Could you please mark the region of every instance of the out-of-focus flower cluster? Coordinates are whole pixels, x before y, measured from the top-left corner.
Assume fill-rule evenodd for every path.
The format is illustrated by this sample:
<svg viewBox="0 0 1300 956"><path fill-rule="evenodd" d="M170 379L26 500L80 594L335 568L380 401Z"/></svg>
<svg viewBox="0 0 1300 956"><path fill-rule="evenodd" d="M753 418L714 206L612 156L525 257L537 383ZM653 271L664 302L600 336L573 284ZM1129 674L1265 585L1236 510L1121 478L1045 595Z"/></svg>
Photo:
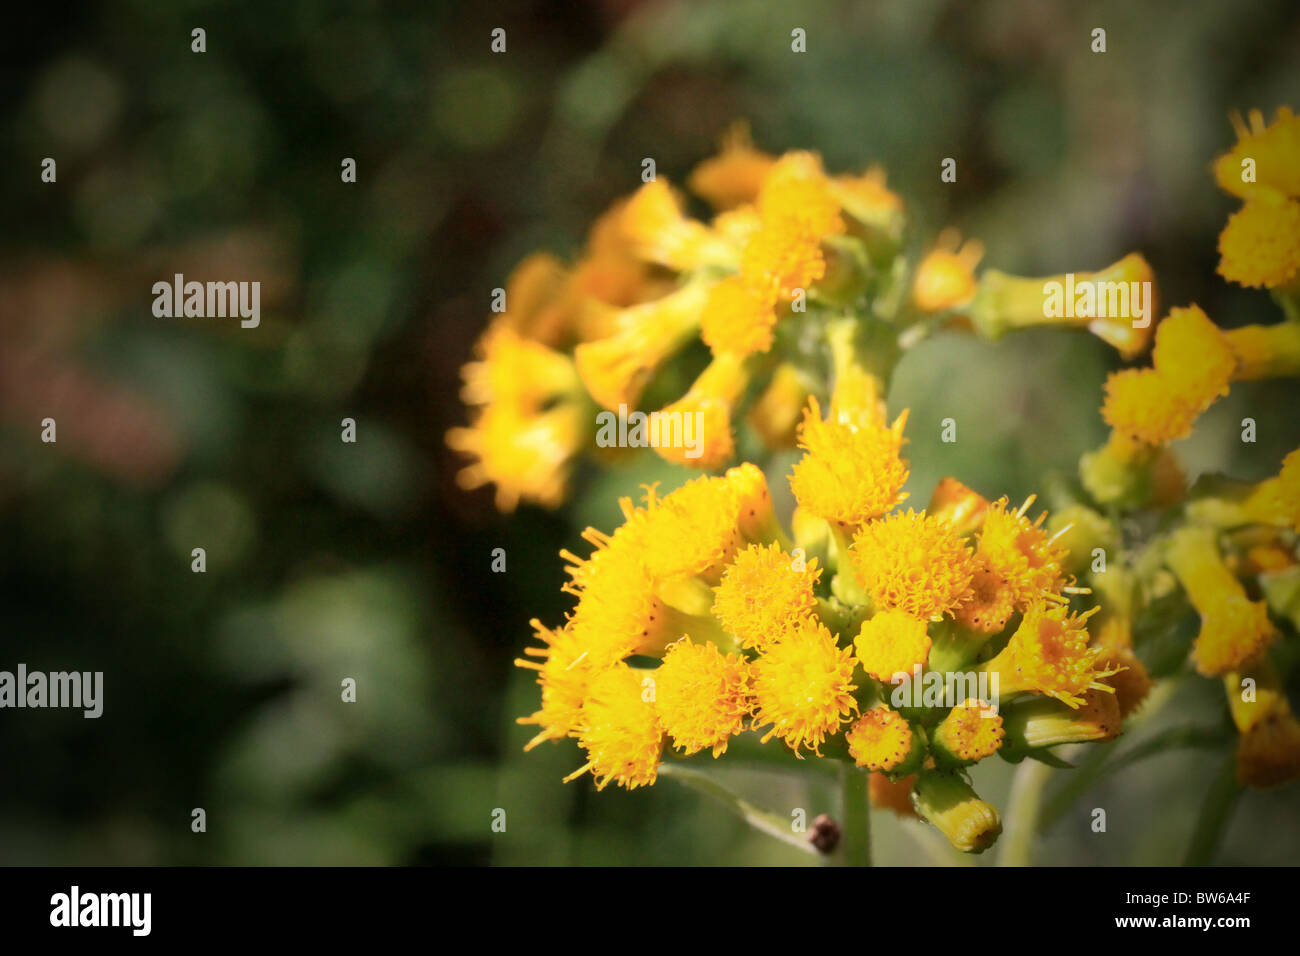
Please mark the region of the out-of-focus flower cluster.
<svg viewBox="0 0 1300 956"><path fill-rule="evenodd" d="M795 151L776 158L755 148L742 126L727 135L721 153L693 171L687 185L714 208L708 221L689 217L683 196L661 177L646 183L596 220L581 257L570 267L547 253L536 253L517 266L464 374L463 398L471 410L470 425L450 431L448 442L473 460L459 475L465 487L494 484L498 507L509 512L522 500L553 507L565 500L577 458L597 451L598 412L654 411L678 423L687 415L700 423L697 446L678 441L651 442L660 455L679 464L715 470L737 461L737 447L791 449L806 400L836 383L863 405L883 400L884 380L900 352L940 326L954 324L993 337L1019 325L1082 324L1129 354L1141 349L1150 333L1132 329L1128 309L1103 319L1043 318L1040 279L1020 279L991 271L975 280L981 247L947 232L919 262L904 255L906 218L903 204L876 167L858 176L830 176L815 153ZM1125 281L1151 279L1142 257L1130 255L1103 272Z"/></svg>

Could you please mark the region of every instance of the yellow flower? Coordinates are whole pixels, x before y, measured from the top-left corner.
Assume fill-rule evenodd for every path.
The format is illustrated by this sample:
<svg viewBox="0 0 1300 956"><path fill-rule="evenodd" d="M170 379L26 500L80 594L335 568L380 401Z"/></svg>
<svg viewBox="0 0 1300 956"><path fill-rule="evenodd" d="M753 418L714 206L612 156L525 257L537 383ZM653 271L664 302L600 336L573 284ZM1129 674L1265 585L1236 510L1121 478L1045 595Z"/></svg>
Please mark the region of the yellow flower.
<svg viewBox="0 0 1300 956"><path fill-rule="evenodd" d="M530 750L545 740L557 740L569 736L578 723L592 673L592 661L571 628L548 629L535 619L530 624L545 647L525 649L525 654L543 659L540 663L534 660L516 659L516 666L537 671L541 694L541 708L531 715L517 720L520 725L538 725L541 731L526 744L525 751Z"/></svg>
<svg viewBox="0 0 1300 956"><path fill-rule="evenodd" d="M778 160L764 181L756 200L758 211L765 224L780 225L808 236L820 237L843 232L844 226L840 214L840 204L824 171L820 157L808 151L794 151L785 154Z"/></svg>
<svg viewBox="0 0 1300 956"><path fill-rule="evenodd" d="M1013 329L1050 325L1086 326L1090 332L1115 347L1125 359L1133 358L1145 349L1154 331L1153 317L1157 313L1153 270L1140 254L1132 253L1097 272L1064 274L1046 278L1029 278L1013 276L997 270L986 270L980 276L975 297L970 306L969 316L976 329L989 338L996 338ZM1130 294L1136 282L1138 290L1149 289L1144 316L1131 294L1117 300L1112 314L1106 316L1070 315L1050 316L1045 306L1048 287L1082 289L1086 284L1095 289L1123 289Z"/></svg>
<svg viewBox="0 0 1300 956"><path fill-rule="evenodd" d="M927 509L929 514L950 524L957 533L965 534L975 531L981 526L990 503L987 499L955 478L945 476L937 484Z"/></svg>
<svg viewBox="0 0 1300 956"><path fill-rule="evenodd" d="M676 748L691 754L710 748L715 759L726 751L729 737L741 731L750 708L748 693L748 664L740 654L721 654L712 643L698 644L684 639L669 646L660 667L653 674L655 685L655 701L661 722Z"/></svg>
<svg viewBox="0 0 1300 956"><path fill-rule="evenodd" d="M731 426L732 411L749 385L749 370L743 357L735 352L724 352L713 359L681 398L654 414L651 419L659 421L659 442L654 447L660 458L695 468L720 468L736 455L736 445ZM666 431L674 437L672 441L663 437Z"/></svg>
<svg viewBox="0 0 1300 956"><path fill-rule="evenodd" d="M798 756L800 747L809 747L818 753L827 736L835 733L849 714L858 708L851 692L857 688L852 682L855 665L851 648L838 648L830 630L812 618L805 620L797 631L769 646L751 666L753 695L756 705L753 722L756 728L772 725L763 738L763 742L779 736Z"/></svg>
<svg viewBox="0 0 1300 956"><path fill-rule="evenodd" d="M797 289L806 290L825 275L825 258L821 248L821 239L845 231L839 204L822 169L820 160L811 153L788 153L778 161L765 180L757 198L761 226L750 238L741 256L740 269L746 280L765 290L768 296L790 298Z"/></svg>
<svg viewBox="0 0 1300 956"><path fill-rule="evenodd" d="M1261 197L1247 202L1230 217L1219 238L1220 260L1217 271L1227 279L1247 287L1276 288L1291 284L1300 269L1300 202L1272 197Z"/></svg>
<svg viewBox="0 0 1300 956"><path fill-rule="evenodd" d="M1276 632L1268 617L1266 603L1250 601L1241 585L1225 564L1219 550L1216 533L1211 527L1185 526L1171 535L1165 562L1178 578L1192 604L1201 616L1202 626L1193 648L1193 655L1198 671L1205 676L1217 676L1239 668L1256 656L1274 640Z"/></svg>
<svg viewBox="0 0 1300 956"><path fill-rule="evenodd" d="M1270 787L1300 776L1300 728L1274 669L1266 657L1262 656L1239 671L1224 675L1224 686L1233 720L1240 733L1237 751L1237 777L1242 784L1258 788ZM1253 693L1246 692L1245 677L1254 682Z"/></svg>
<svg viewBox="0 0 1300 956"><path fill-rule="evenodd" d="M627 199L614 204L596 220L589 232L586 248L570 275L570 294L581 306L575 321L578 340L585 341L606 337L616 330L611 327L616 312L607 308L592 308L596 305L622 308L652 299L667 291L663 286L664 280L656 275L657 268L638 257L632 243L623 228L623 215L627 206Z"/></svg>
<svg viewBox="0 0 1300 956"><path fill-rule="evenodd" d="M1028 692L1052 696L1073 708L1083 703L1083 696L1090 688L1110 692L1114 690L1100 680L1116 672L1099 664L1104 649L1088 647L1089 636L1085 628L1086 620L1096 609L1083 615L1069 614L1065 606L1040 603L1030 608L1003 650L977 669L983 672L998 675L1000 695Z"/></svg>
<svg viewBox="0 0 1300 956"><path fill-rule="evenodd" d="M1252 110L1249 114L1249 125L1236 113L1231 118L1239 140L1231 151L1218 159L1214 168L1217 182L1225 191L1246 200L1262 194L1274 193L1292 197L1300 196L1300 121L1288 107L1279 107L1273 124L1266 124L1261 110ZM1254 182L1243 181L1243 159L1253 160Z"/></svg>
<svg viewBox="0 0 1300 956"><path fill-rule="evenodd" d="M569 277L564 265L555 257L547 253L535 253L528 256L515 267L506 283L506 310L498 319L503 326L525 338L545 345L554 346L563 341L571 332L576 313L576 301L567 294Z"/></svg>
<svg viewBox="0 0 1300 956"><path fill-rule="evenodd" d="M551 508L557 507L565 499L573 461L587 434L587 416L581 405L562 403L551 410L530 417L511 406L494 404L486 407L468 427L450 429L445 439L452 449L478 459L458 472L457 481L462 488L473 489L488 483L496 483L495 504L503 512L513 511L522 499Z"/></svg>
<svg viewBox="0 0 1300 956"><path fill-rule="evenodd" d="M963 852L980 853L994 843L1001 832L1001 822L996 808L980 799L958 771L927 770L921 773L912 792L913 805L919 815L943 833L953 847Z"/></svg>
<svg viewBox="0 0 1300 956"><path fill-rule="evenodd" d="M1172 308L1166 318L1158 324L1153 352L1153 364L1160 374L1190 403L1206 406L1216 399L1228 393L1228 386L1236 366L1236 360L1229 340L1198 306L1193 305L1185 308Z"/></svg>
<svg viewBox="0 0 1300 956"><path fill-rule="evenodd" d="M643 683L649 673L635 670L621 663L592 679L582 711L577 736L588 757L587 763L566 777L565 783L590 770L598 789L603 789L611 780L628 789L655 783L662 750L663 732L654 705L647 700L647 690Z"/></svg>
<svg viewBox="0 0 1300 956"><path fill-rule="evenodd" d="M1117 432L1134 441L1149 445L1162 445L1187 437L1202 410L1199 404L1185 402L1171 381L1154 369L1130 369L1111 373L1105 384L1106 394L1102 409L1103 418Z"/></svg>
<svg viewBox="0 0 1300 956"><path fill-rule="evenodd" d="M660 500L652 490L646 494L646 506L629 519L629 525L635 526L637 549L648 571L658 580L698 575L714 583L743 543L739 519L740 502L732 484L726 477L701 477L688 482Z"/></svg>
<svg viewBox="0 0 1300 956"><path fill-rule="evenodd" d="M1230 340L1213 324L1201 309L1195 305L1185 308L1174 308L1158 328L1152 369L1113 372L1107 381L1103 417L1115 430L1131 440L1153 446L1162 445L1187 436L1198 416L1221 396L1228 394L1228 385L1236 368L1236 360Z"/></svg>
<svg viewBox="0 0 1300 956"><path fill-rule="evenodd" d="M846 733L846 740L849 751L857 766L876 771L892 771L906 763L913 752L914 736L909 722L895 711L885 706L878 706L863 713Z"/></svg>
<svg viewBox="0 0 1300 956"><path fill-rule="evenodd" d="M573 460L587 435L587 408L572 361L565 355L520 335L503 317L486 330L476 347L480 357L462 367L464 402L476 408L468 428L452 428L445 437L450 447L475 459L457 475L460 486L473 489L489 482L497 484L496 504L501 511L512 511L522 499L553 508L564 499ZM522 298L515 300L521 310L528 307Z"/></svg>
<svg viewBox="0 0 1300 956"><path fill-rule="evenodd" d="M1057 541L1058 535L1049 537L1042 526L1046 513L1031 522L1025 515L1035 499L1031 495L1018 510L1012 511L1005 497L992 504L986 511L978 537L977 558L983 572L979 585L983 590L985 623L998 616L992 612L994 608L1001 608L1008 599L1018 609L1022 610L1041 599L1043 594L1058 594L1065 581L1063 566L1069 554L1066 548ZM989 595L989 588L1004 592L1004 596Z"/></svg>
<svg viewBox="0 0 1300 956"><path fill-rule="evenodd" d="M653 262L681 272L713 266L734 268L738 262L739 249L731 242L702 223L684 215L678 198L664 179L656 179L643 185L629 200L622 217L623 228L639 254Z"/></svg>
<svg viewBox="0 0 1300 956"><path fill-rule="evenodd" d="M1285 457L1278 475L1260 482L1252 491L1244 504L1245 515L1256 521L1291 528L1300 533L1300 449L1296 449Z"/></svg>
<svg viewBox="0 0 1300 956"><path fill-rule="evenodd" d="M1005 735L1002 716L997 713L990 713L988 704L982 700L970 698L954 707L936 728L932 736L932 743L938 753L944 757L946 762L953 765L964 765L977 762L997 752Z"/></svg>
<svg viewBox="0 0 1300 956"><path fill-rule="evenodd" d="M775 157L754 148L747 122L739 121L731 126L723 136L719 155L700 163L692 172L688 180L689 188L718 209L729 209L755 200L763 183L776 161Z"/></svg>
<svg viewBox="0 0 1300 956"><path fill-rule="evenodd" d="M860 176L848 175L835 177L831 184L832 191L841 204L845 213L859 222L882 231L886 236L895 237L902 227L904 207L901 197L886 187L887 178L883 168L874 165Z"/></svg>
<svg viewBox="0 0 1300 956"><path fill-rule="evenodd" d="M579 601L570 616L568 626L582 643L584 650L596 665L608 665L635 652L656 653L669 641L681 635L669 609L653 592L653 579L647 570L634 537L635 533L626 524L609 537L590 527L582 535L597 547L589 558L583 559L566 550L560 552L567 562L570 579L561 588Z"/></svg>
<svg viewBox="0 0 1300 956"><path fill-rule="evenodd" d="M1110 741L1121 734L1122 718L1116 695L1094 688L1085 693L1080 705L1071 707L1050 698L1034 698L1012 703L1005 711L1005 746L1012 751L1023 751L1070 743Z"/></svg>
<svg viewBox="0 0 1300 956"><path fill-rule="evenodd" d="M921 620L938 620L968 599L974 566L972 555L962 538L946 522L909 509L863 525L855 536L852 549L854 569L859 581L880 609L897 610Z"/></svg>
<svg viewBox="0 0 1300 956"><path fill-rule="evenodd" d="M704 341L716 355L732 351L743 355L766 352L770 349L773 341L773 327L777 319L775 312L775 299L770 290L750 282L740 275L734 275L722 280L711 289L702 319L701 333Z"/></svg>
<svg viewBox="0 0 1300 956"><path fill-rule="evenodd" d="M749 382L749 372L742 357L735 353L724 353L715 357L699 376L682 398L660 410L655 416L660 425L660 441L654 448L660 456L674 463L705 469L719 468L733 458L735 449L731 426L732 409L742 396ZM665 430L681 437L680 441L663 439Z"/></svg>
<svg viewBox="0 0 1300 956"><path fill-rule="evenodd" d="M898 673L911 675L915 667L925 665L931 645L925 622L901 611L883 610L864 622L854 642L857 657L866 674L887 684Z"/></svg>
<svg viewBox="0 0 1300 956"><path fill-rule="evenodd" d="M815 557L805 563L797 561L775 542L765 547L754 543L739 552L734 561L724 572L716 591L712 611L726 628L737 636L745 647L762 649L800 627L816 606L814 588L821 574Z"/></svg>
<svg viewBox="0 0 1300 956"><path fill-rule="evenodd" d="M1001 632L1015 612L1017 603L1017 591L1010 586L1008 581L992 570L977 556L975 569L972 575L970 598L952 611L953 618L963 627L975 634L992 635Z"/></svg>
<svg viewBox="0 0 1300 956"><path fill-rule="evenodd" d="M935 246L920 262L913 283L912 298L920 310L927 312L936 312L965 305L974 298L976 290L974 271L983 255L983 244L975 240L967 240L963 246L956 230L948 229L940 234Z"/></svg>
<svg viewBox="0 0 1300 956"><path fill-rule="evenodd" d="M876 372L864 366L858 334L861 326L855 320L840 318L827 323L824 334L832 355L833 385L830 398L829 420L850 426L881 428L887 426L886 384Z"/></svg>
<svg viewBox="0 0 1300 956"><path fill-rule="evenodd" d="M540 411L558 397L573 395L581 384L572 360L567 356L538 342L525 338L503 321L489 327L478 343L479 358L466 364L462 369L463 385L460 396L469 405L505 404L516 408L523 414L533 414Z"/></svg>
<svg viewBox="0 0 1300 956"><path fill-rule="evenodd" d="M702 310L707 300L710 283L699 281L690 283L659 299L620 310L615 321L617 331L608 337L578 345L573 355L582 381L590 395L607 410L618 411L621 405L634 410L643 390L663 362L682 348L697 334Z"/></svg>
<svg viewBox="0 0 1300 956"><path fill-rule="evenodd" d="M769 449L783 449L795 447L801 411L806 405L811 392L805 378L795 366L787 362L782 362L776 366L767 385L755 400L748 413L747 420Z"/></svg>
<svg viewBox="0 0 1300 956"><path fill-rule="evenodd" d="M799 505L809 513L846 527L854 527L887 511L905 499L902 489L909 475L907 464L900 455L906 412L899 416L892 428L862 427L833 420L822 420L819 404L814 396L809 401L799 433L799 445L807 452L793 467L790 484Z"/></svg>

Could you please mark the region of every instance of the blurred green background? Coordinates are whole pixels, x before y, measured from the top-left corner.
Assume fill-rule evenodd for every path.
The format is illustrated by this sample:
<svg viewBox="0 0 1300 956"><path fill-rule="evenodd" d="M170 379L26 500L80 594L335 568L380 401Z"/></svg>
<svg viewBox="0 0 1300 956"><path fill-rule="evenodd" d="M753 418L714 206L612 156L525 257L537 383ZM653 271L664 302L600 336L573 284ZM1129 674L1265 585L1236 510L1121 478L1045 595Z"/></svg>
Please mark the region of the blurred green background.
<svg viewBox="0 0 1300 956"><path fill-rule="evenodd" d="M107 687L101 720L66 711L0 711L0 862L75 864L531 864L806 863L671 781L632 793L559 780L581 762L571 743L520 753L537 688L510 663L530 637L527 619L562 620L560 547L577 548L583 524L613 525L617 498L663 468L644 456L607 474L581 473L572 504L558 512L494 513L490 492L460 492L444 431L463 422L458 373L512 264L536 247L574 255L592 218L638 184L642 157L678 183L734 118L747 118L764 149L816 148L836 172L881 162L908 203L918 248L949 223L986 242L986 264L1027 274L1093 269L1137 248L1154 264L1164 304L1195 301L1225 327L1277 318L1266 296L1228 286L1214 274L1216 235L1235 203L1215 190L1208 163L1233 142L1229 110L1300 104L1300 10L1288 0L1103 3L753 0L237 4L130 0L101 4L44 3L10 11L4 40L0 261L0 668L103 670ZM1096 405L1114 355L1090 336L1044 332L989 344L954 334L928 341L900 366L890 404L911 409L912 495L923 502L939 476L953 473L987 494L1023 497L1105 437ZM1044 837L1041 863L1176 863L1219 758L1181 749L1145 761L1086 795ZM1300 441L1294 384L1235 386L1180 449L1189 468L1262 478ZM1217 861L1276 865L1300 859L1295 786L1242 798ZM262 324L154 318L150 286L172 276L262 281ZM780 777L736 780L770 806L834 812L834 794ZM878 812L877 859L891 864L929 861L924 841ZM1185 723L1219 724L1222 692L1201 680L1166 711ZM974 774L982 795L1005 808L1010 768L991 760ZM960 411L959 443L940 444L938 421ZM1258 444L1237 440L1242 416L1258 420ZM1091 807L1108 808L1109 833L1089 831ZM958 182L939 183L939 162L958 158ZM45 416L58 420L58 444L39 441ZM1090 53L1090 30L1107 29L1107 53ZM340 183L342 158L357 160L358 183ZM191 548L207 549L207 573L190 572ZM790 53L792 28L807 30L807 54ZM57 183L40 182L42 158L57 159ZM340 702L342 678L357 680L357 703ZM507 30L507 53L489 52L494 27ZM357 443L339 441L343 417L356 419ZM190 52L192 28L206 29L207 53ZM507 549L507 573L491 573L494 547ZM194 807L207 810L207 833L190 832ZM491 832L493 809L507 810L507 832Z"/></svg>

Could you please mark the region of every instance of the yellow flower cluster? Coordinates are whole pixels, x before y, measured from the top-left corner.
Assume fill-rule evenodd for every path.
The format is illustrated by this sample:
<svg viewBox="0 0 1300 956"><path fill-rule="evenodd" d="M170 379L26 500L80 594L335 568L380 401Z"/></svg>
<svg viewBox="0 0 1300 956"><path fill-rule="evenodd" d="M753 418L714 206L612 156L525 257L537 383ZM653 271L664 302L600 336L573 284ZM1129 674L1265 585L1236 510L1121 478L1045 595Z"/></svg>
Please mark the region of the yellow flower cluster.
<svg viewBox="0 0 1300 956"><path fill-rule="evenodd" d="M755 148L743 124L728 131L719 155L700 164L685 180L690 189L714 208L710 219L692 218L685 198L664 178L653 179L610 208L593 226L582 254L571 267L542 252L527 258L514 272L464 374L470 426L449 431L448 443L471 460L458 477L465 488L494 483L498 508L512 511L521 500L553 508L567 498L574 461L592 445L598 410L627 414L652 409L672 421L698 421L698 448L671 441L650 442L658 454L676 464L718 471L737 459L737 426L745 427L770 450L792 447L806 401L833 384L831 415L824 436L852 423L838 406L848 398L867 420L877 415L889 369L904 343L917 341L914 325L931 331L945 322L990 336L1044 322L1085 325L1129 356L1144 347L1147 333L1133 331L1128 311L1098 320L1043 319L1041 279L1018 279L991 270L976 280L982 245L946 230L913 271L903 261L904 206L876 167L859 176L829 174L815 152L793 151L777 157ZM1146 262L1134 254L1089 277L1127 282L1151 279ZM860 362L859 321L836 339L836 318L871 315L875 338L870 361ZM812 368L807 360L810 336L828 345L830 368ZM889 436L873 432L861 441L863 455ZM824 439L810 426L804 440L815 443ZM877 507L867 500L842 506Z"/></svg>
<svg viewBox="0 0 1300 956"><path fill-rule="evenodd" d="M779 526L762 471L750 464L691 481L661 498L652 487L641 505L623 501L624 523L610 535L587 529L595 551L584 559L564 551L577 604L558 630L535 625L544 645L519 663L538 672L542 708L520 721L541 728L528 747L549 739L576 738L587 759L568 779L589 771L602 788L611 781L628 788L654 783L668 753L724 755L737 736L753 732L753 747L782 746L795 756L836 756L896 781L913 778L914 808L964 850L983 850L1000 830L999 814L970 790L962 769L1008 748L1012 758L1068 740L1108 739L1120 732L1117 704L1102 735L1086 699L1114 694L1106 680L1123 669L1105 662L1107 651L1090 643L1084 614L1069 613L1065 551L1026 510L989 501L949 478L935 495L931 513L896 510L908 468L901 455L902 425L856 425L821 419L813 399L801 427L804 454L789 476L799 512L797 544ZM950 671L965 671L973 686L994 688L983 697L899 700L899 688L923 673L945 679ZM976 605L1007 607L1000 626L965 627L960 618ZM807 556L815 541L829 542L830 580L818 558ZM1010 737L1003 721L1015 717L1017 733Z"/></svg>
<svg viewBox="0 0 1300 956"><path fill-rule="evenodd" d="M1104 317L1047 314L1043 281L977 270L983 249L947 231L913 270L901 261L902 206L876 170L859 177L830 176L814 153L764 154L740 127L686 181L715 211L708 221L690 217L684 198L662 180L651 181L601 218L573 269L541 256L522 265L506 291L510 307L491 324L463 375L473 423L448 439L475 458L461 481L496 484L499 505L559 503L596 409L627 411L645 404L703 422L699 457L658 446L663 458L720 472L621 503L624 522L609 534L588 527L589 555L564 552L574 606L559 628L533 622L540 644L517 663L537 672L541 706L519 722L538 728L528 746L574 738L586 759L566 780L590 772L598 788L653 785L666 762L690 759L835 759L865 771L875 804L922 817L962 851L982 852L1001 832L1000 812L974 792L966 768L996 755L1014 763L1058 745L1113 740L1169 674L1142 661L1144 613L1173 603L1202 622L1188 656L1196 672L1223 681L1239 737L1239 774L1244 784L1267 785L1300 775L1300 731L1270 652L1285 634L1275 594L1300 594L1300 449L1264 482L1198 484L1191 497L1169 444L1190 435L1200 415L1238 382L1300 373L1300 320L1223 331L1198 306L1172 307L1158 324L1153 297ZM907 503L906 414L886 413L888 373L907 344L944 322L991 337L1044 323L1086 328L1132 360L1153 344L1151 366L1114 372L1100 405L1111 438L1080 461L1082 485L1049 517L944 478L922 510ZM1225 277L1292 295L1290 208L1300 208L1297 120L1286 110L1268 127L1255 114L1237 147L1215 167L1220 184L1246 202L1220 240ZM735 463L740 423L770 449L797 448L787 479L794 503L789 534L778 520L762 467ZM1151 267L1135 253L1069 282L1152 283ZM1135 544L1116 518L1138 510L1150 539Z"/></svg>
<svg viewBox="0 0 1300 956"><path fill-rule="evenodd" d="M1294 305L1300 261L1300 120L1284 107L1271 125L1255 110L1247 123L1235 117L1239 143L1213 167L1218 185L1244 202L1220 235L1220 274L1239 284L1270 289L1287 314L1281 322L1222 330L1198 307L1174 308L1157 327L1151 368L1116 371L1108 379L1101 413L1113 431L1106 445L1083 458L1080 470L1084 485L1098 504L1123 512L1149 510L1168 529L1140 552L1125 553L1112 522L1084 507L1077 508L1073 548L1102 543L1120 565L1082 571L1102 599L1097 643L1108 665L1127 668L1113 677L1121 713L1127 715L1146 697L1150 679L1133 648L1136 622L1149 604L1176 588L1201 623L1188 655L1197 674L1223 680L1232 717L1239 731L1238 776L1243 785L1267 786L1300 776L1300 726L1280 692L1272 651L1285 634L1274 618L1286 616L1290 599L1277 597L1300 584L1297 535L1300 531L1300 449L1286 456L1277 475L1253 484L1209 475L1188 492L1175 456L1164 446L1191 434L1200 415L1236 382L1300 375L1300 323ZM1075 563L1086 570L1089 560L1080 553Z"/></svg>
<svg viewBox="0 0 1300 956"><path fill-rule="evenodd" d="M1216 180L1223 190L1244 201L1242 207L1230 217L1219 239L1220 261L1218 271L1226 278L1243 286L1297 291L1300 274L1300 196L1300 119L1288 108L1279 108L1273 123L1267 125L1260 110L1251 111L1248 123L1234 115L1238 144L1215 163Z"/></svg>

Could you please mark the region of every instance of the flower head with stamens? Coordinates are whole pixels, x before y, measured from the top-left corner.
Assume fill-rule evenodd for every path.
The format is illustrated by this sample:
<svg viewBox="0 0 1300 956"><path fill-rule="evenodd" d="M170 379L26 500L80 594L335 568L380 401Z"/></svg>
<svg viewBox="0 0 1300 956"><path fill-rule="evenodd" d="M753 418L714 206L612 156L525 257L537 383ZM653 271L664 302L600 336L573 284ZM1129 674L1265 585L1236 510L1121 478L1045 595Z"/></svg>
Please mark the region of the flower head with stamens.
<svg viewBox="0 0 1300 956"><path fill-rule="evenodd" d="M596 780L597 789L603 789L611 780L628 789L655 783L663 742L663 729L654 706L647 698L645 681L649 673L635 670L622 663L593 677L582 709L577 734L579 743L587 753L588 762L565 778L567 782L589 771Z"/></svg>
<svg viewBox="0 0 1300 956"><path fill-rule="evenodd" d="M529 648L524 652L532 658L542 657L542 662L525 658L515 660L516 665L538 672L538 683L541 687L541 705L539 710L527 717L518 718L518 724L536 725L542 729L523 748L529 750L546 740L558 740L569 736L578 724L592 673L592 659L586 652L579 637L569 628L548 629L535 619L530 623L544 647Z"/></svg>
<svg viewBox="0 0 1300 956"><path fill-rule="evenodd" d="M1230 217L1219 238L1218 248L1221 256L1217 271L1228 280L1247 287L1272 289L1291 284L1300 272L1300 203L1293 200L1260 198L1249 201Z"/></svg>
<svg viewBox="0 0 1300 956"><path fill-rule="evenodd" d="M742 730L750 709L748 665L744 657L738 654L723 654L711 643L699 644L683 639L669 646L664 656L662 665L652 674L655 685L655 702L661 722L676 748L689 755L708 748L715 759L726 751L729 738Z"/></svg>
<svg viewBox="0 0 1300 956"><path fill-rule="evenodd" d="M1065 606L1043 602L1031 607L1003 650L979 668L982 672L999 674L1001 694L1008 695L1024 692L1037 693L1053 697L1074 708L1083 703L1083 696L1090 688L1114 692L1102 679L1116 672L1099 663L1103 648L1089 648L1089 636L1085 628L1086 620L1096 609L1082 615L1071 614Z"/></svg>
<svg viewBox="0 0 1300 956"><path fill-rule="evenodd" d="M769 647L751 666L753 695L756 705L753 722L756 729L771 725L762 741L778 736L798 755L802 746L817 752L829 734L833 734L858 706L852 695L855 664L851 648L838 648L832 633L815 619L806 619L797 630Z"/></svg>
<svg viewBox="0 0 1300 956"><path fill-rule="evenodd" d="M866 674L888 684L896 674L911 674L914 668L926 664L931 644L925 622L899 610L882 610L863 623L854 642L856 655Z"/></svg>
<svg viewBox="0 0 1300 956"><path fill-rule="evenodd" d="M777 542L766 546L753 544L738 553L734 561L727 567L715 592L713 613L729 631L734 633L745 647L761 649L797 629L816 607L814 588L821 574L815 557L803 563L784 551Z"/></svg>
<svg viewBox="0 0 1300 956"><path fill-rule="evenodd" d="M638 550L647 569L656 579L699 575L715 581L742 543L742 536L737 524L739 503L734 487L726 478L704 476L689 481L660 500L652 490L646 494L646 508L629 520L629 526L634 527Z"/></svg>
<svg viewBox="0 0 1300 956"><path fill-rule="evenodd" d="M997 752L1005 735L1001 714L990 713L988 704L982 700L971 698L956 705L936 728L933 735L933 745L953 763L961 765L974 763Z"/></svg>
<svg viewBox="0 0 1300 956"><path fill-rule="evenodd" d="M654 650L677 636L670 631L667 609L653 592L653 580L641 557L635 520L639 513L626 498L622 503L629 520L612 535L606 535L593 528L586 529L583 536L596 548L585 560L566 550L560 553L567 560L570 580L561 588L579 600L570 615L568 626L582 642L585 652L598 665L607 665L637 651Z"/></svg>
<svg viewBox="0 0 1300 956"><path fill-rule="evenodd" d="M878 706L863 713L845 735L850 754L857 765L875 771L891 771L907 762L913 748L913 734L910 723L897 712L885 706Z"/></svg>
<svg viewBox="0 0 1300 956"><path fill-rule="evenodd" d="M806 454L794 465L790 478L791 488L801 507L810 513L845 527L855 527L888 511L907 496L901 491L909 473L907 464L900 454L906 412L889 428L856 425L835 420L822 420L818 400L814 396L809 401L799 433L799 442Z"/></svg>
<svg viewBox="0 0 1300 956"><path fill-rule="evenodd" d="M497 484L496 501L500 510L512 511L522 499L555 508L565 495L572 464L586 432L587 403L572 358L519 334L503 317L485 332L478 345L479 358L464 365L462 399L477 410L468 427L450 429L445 439L450 447L476 459L456 476L462 487L473 488L489 483Z"/></svg>
<svg viewBox="0 0 1300 956"><path fill-rule="evenodd" d="M1031 495L1018 510L1011 510L1005 497L993 503L986 511L978 534L977 557L981 567L986 573L979 583L987 592L996 579L1017 609L1023 609L1041 598L1044 593L1056 594L1065 583L1064 564L1068 556L1068 550L1056 540L1057 536L1049 536L1042 526L1046 513L1031 521L1025 515L1035 499ZM988 615L994 616L1000 599L986 594L984 603L989 605Z"/></svg>
<svg viewBox="0 0 1300 956"><path fill-rule="evenodd" d="M740 270L747 280L766 291L768 295L790 298L797 289L806 289L824 276L826 263L821 247L822 238L845 231L839 204L816 156L808 153L791 153L781 158L766 178L757 198L757 206L762 226L749 240L741 256Z"/></svg>
<svg viewBox="0 0 1300 956"><path fill-rule="evenodd" d="M937 620L969 599L974 568L973 556L963 540L947 522L909 509L863 525L856 534L852 548L853 564L858 580L871 596L878 608L901 611L919 620Z"/></svg>

